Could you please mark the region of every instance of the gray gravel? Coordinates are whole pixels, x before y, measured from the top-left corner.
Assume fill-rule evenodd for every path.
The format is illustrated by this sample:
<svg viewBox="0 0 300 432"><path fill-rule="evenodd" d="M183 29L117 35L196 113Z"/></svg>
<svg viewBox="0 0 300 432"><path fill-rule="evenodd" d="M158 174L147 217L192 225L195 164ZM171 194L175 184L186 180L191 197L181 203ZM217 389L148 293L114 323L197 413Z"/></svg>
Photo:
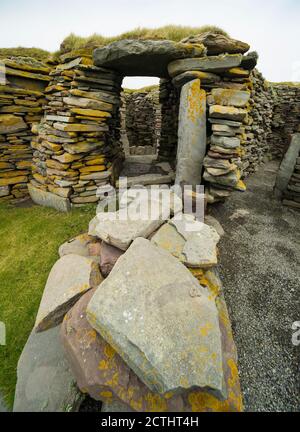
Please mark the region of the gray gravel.
<svg viewBox="0 0 300 432"><path fill-rule="evenodd" d="M220 244L220 270L238 351L240 376L246 411L300 411L300 346L296 347L292 344L292 323L300 320L300 212L286 208L273 198L272 191L278 166L275 162L269 162L254 175L247 180L247 193L236 192L223 204L216 205L211 212L221 223L226 233Z"/></svg>

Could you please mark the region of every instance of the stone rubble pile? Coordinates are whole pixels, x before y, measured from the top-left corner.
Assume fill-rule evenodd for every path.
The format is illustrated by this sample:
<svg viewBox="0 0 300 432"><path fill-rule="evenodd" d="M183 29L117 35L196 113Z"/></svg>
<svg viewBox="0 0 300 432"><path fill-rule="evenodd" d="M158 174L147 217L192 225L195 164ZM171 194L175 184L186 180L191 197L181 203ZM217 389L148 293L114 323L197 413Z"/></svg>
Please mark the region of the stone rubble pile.
<svg viewBox="0 0 300 432"><path fill-rule="evenodd" d="M30 188L31 195L36 202L50 199L59 207L61 202L67 207L97 202L102 198L102 191L113 179L119 163L121 153L119 139L120 128L118 110L121 79L115 72L93 66L91 57L87 56L76 57L76 53L63 57L64 63L60 64L51 73L51 81L45 91L47 102L44 120L38 127L37 136L31 144L34 150L33 161L33 177Z"/></svg>
<svg viewBox="0 0 300 432"><path fill-rule="evenodd" d="M33 135L31 131L32 126L39 123L43 115L43 106L45 102L44 91L50 80L49 76L50 70L47 66L33 59L19 57L17 58L5 59L1 61L0 66L0 202L7 201L13 202L23 198L28 195L28 190L27 185L31 177L32 151L30 146Z"/></svg>
<svg viewBox="0 0 300 432"><path fill-rule="evenodd" d="M273 100L274 106L273 110L272 131L272 137L271 148L273 156L278 158L282 158L288 146L290 136L298 131L298 127L300 123L300 86L295 85L275 84L272 85L273 95Z"/></svg>
<svg viewBox="0 0 300 432"><path fill-rule="evenodd" d="M15 411L42 410L40 400L52 401L49 407L52 411L64 410L61 397L53 404L53 393L64 384L63 397L70 403L69 410L76 410L80 394L74 395L74 378L81 392L103 403L103 410L108 411L116 409L145 412L203 412L242 411L242 403L237 366L237 356L220 280L214 267L217 262L217 247L220 237L212 226L196 221L193 215L181 214L177 196L170 209L158 198L160 211L155 220L117 218L121 211L130 213L145 205L143 198L133 192L132 199L115 213L98 213L90 223L89 234L81 235L62 245L59 250L61 258L51 270L38 314L35 328L24 350L30 368L24 366L24 361L19 362L15 406ZM63 346L73 376L69 378L70 392L66 380L69 372L65 370L65 362L54 365L52 355L46 349L47 360L40 351L37 362L28 357L29 348L43 336L44 344L48 334L52 337L60 331L60 342ZM53 381L51 386L44 386L42 377L38 380L36 366L43 365L44 370L52 369L55 377L60 375L60 367L64 367L63 384ZM35 349L31 350L31 357L36 358ZM182 243L177 247L180 242L175 233L181 236ZM211 218L210 223L219 224ZM155 203L149 198L150 205Z"/></svg>

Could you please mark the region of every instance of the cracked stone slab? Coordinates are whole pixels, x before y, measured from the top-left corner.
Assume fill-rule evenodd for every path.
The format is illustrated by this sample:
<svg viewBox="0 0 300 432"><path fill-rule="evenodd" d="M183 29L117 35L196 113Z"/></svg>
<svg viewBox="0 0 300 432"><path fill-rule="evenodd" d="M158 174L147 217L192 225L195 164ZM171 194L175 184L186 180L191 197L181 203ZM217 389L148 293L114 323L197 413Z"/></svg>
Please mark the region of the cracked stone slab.
<svg viewBox="0 0 300 432"><path fill-rule="evenodd" d="M166 224L162 226L152 238L150 242L168 251L182 262L188 267L193 267L208 268L217 264L217 245L220 239L220 236L214 228L202 222L196 220L194 216L183 214L180 220L176 217L171 220Z"/></svg>
<svg viewBox="0 0 300 432"><path fill-rule="evenodd" d="M35 326L36 332L41 332L53 327L61 323L65 315L68 311L84 293L94 287L98 286L101 282L102 278L98 264L91 259L81 256L73 254L69 254L62 257L55 263L49 275L37 315Z"/></svg>
<svg viewBox="0 0 300 432"><path fill-rule="evenodd" d="M222 361L222 351L221 336L215 299L209 293L191 274L187 268L168 252L152 244L146 239L138 238L118 261L108 277L96 292L87 307L87 317L90 324L103 338L107 340L136 374L151 390L160 394L171 392L180 392L193 388L208 389L220 398L226 398Z"/></svg>

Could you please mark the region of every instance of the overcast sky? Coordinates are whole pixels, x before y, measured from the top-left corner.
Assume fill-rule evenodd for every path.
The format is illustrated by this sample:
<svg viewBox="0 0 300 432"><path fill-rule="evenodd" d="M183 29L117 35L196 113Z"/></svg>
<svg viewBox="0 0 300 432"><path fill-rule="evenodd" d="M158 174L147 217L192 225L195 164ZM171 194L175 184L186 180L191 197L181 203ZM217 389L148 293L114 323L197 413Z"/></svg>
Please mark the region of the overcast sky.
<svg viewBox="0 0 300 432"><path fill-rule="evenodd" d="M82 36L88 36L95 32L108 36L115 35L139 26L156 27L168 24L177 24L195 26L210 24L222 27L233 37L247 42L251 45L251 49L259 52L260 58L258 67L269 81L300 81L300 0L110 0L0 0L0 47L13 47L20 46L29 47L36 46L51 51L57 50L63 39L72 32ZM152 83L153 79L138 79L134 78L126 79L125 86L136 87Z"/></svg>

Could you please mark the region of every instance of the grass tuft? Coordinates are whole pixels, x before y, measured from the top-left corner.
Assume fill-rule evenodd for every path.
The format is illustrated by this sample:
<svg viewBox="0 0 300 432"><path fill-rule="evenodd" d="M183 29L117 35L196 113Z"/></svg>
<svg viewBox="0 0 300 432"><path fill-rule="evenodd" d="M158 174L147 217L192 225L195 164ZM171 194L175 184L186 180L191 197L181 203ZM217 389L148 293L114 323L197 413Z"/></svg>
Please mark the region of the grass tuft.
<svg viewBox="0 0 300 432"><path fill-rule="evenodd" d="M0 346L0 362L1 366L0 381L0 391L9 407L12 408L16 381L17 363L23 348L33 327L41 298L49 272L58 258L58 247L66 241L79 234L87 231L89 222L95 215L95 207L89 206L80 209L76 209L69 213L61 213L55 210L37 206L29 208L18 208L0 204L0 236L1 240L0 259L0 321L5 322L7 334L7 343L6 347Z"/></svg>
<svg viewBox="0 0 300 432"><path fill-rule="evenodd" d="M94 34L88 37L82 37L72 33L67 37L64 40L61 45L60 50L61 54L63 54L76 49L85 48L92 48L104 46L112 42L124 39L152 39L156 40L163 39L179 41L186 37L206 32L211 31L228 36L227 32L216 26L210 26L208 25L200 27L194 27L174 25L169 25L153 29L140 27L113 37L105 37L99 34Z"/></svg>
<svg viewBox="0 0 300 432"><path fill-rule="evenodd" d="M49 52L42 49L36 48L30 48L18 47L16 48L0 48L0 58L20 57L29 57L42 61L46 61L50 55L50 53Z"/></svg>

